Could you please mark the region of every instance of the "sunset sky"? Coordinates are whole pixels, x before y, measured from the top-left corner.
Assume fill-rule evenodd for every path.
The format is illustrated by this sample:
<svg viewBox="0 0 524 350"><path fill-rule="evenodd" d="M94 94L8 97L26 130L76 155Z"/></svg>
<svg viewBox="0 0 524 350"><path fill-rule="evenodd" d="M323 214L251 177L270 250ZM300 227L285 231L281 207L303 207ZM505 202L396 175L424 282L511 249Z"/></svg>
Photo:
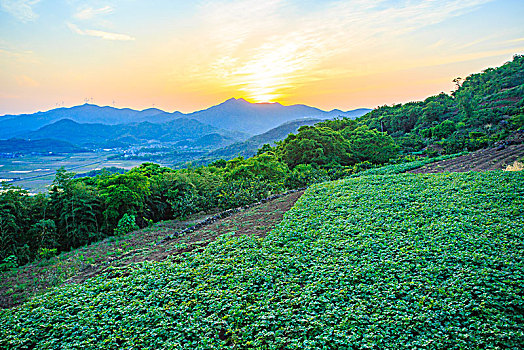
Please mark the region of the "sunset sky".
<svg viewBox="0 0 524 350"><path fill-rule="evenodd" d="M30 113L62 106L81 105L86 98L94 104L142 109L154 106L169 111L178 110L187 112L209 107L231 97L244 98L253 102L303 103L325 109L339 108L344 110L418 100L442 91L449 92L453 87L452 80L511 60L513 55L524 53L524 0L350 0L346 1L312 0L145 1L135 0L93 1L61 0L0 0L0 113Z"/></svg>

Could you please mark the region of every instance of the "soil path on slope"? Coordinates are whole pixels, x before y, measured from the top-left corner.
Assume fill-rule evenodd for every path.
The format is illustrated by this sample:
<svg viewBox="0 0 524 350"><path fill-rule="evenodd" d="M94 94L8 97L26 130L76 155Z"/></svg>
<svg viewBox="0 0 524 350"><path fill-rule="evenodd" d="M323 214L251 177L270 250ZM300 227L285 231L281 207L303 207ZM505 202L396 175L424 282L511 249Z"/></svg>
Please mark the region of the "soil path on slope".
<svg viewBox="0 0 524 350"><path fill-rule="evenodd" d="M515 161L524 158L524 143L521 144L507 146L503 149L491 148L479 150L459 157L428 164L423 167L409 171L409 173L429 173L452 172L482 171L499 170L504 170L508 165L512 165Z"/></svg>
<svg viewBox="0 0 524 350"><path fill-rule="evenodd" d="M0 272L0 308L9 308L20 304L52 287L67 283L81 283L92 277L108 271L124 274L126 269L131 263L146 261L158 261L190 251L202 249L222 234L234 232L234 235L249 235L264 236L282 221L284 213L293 207L304 191L299 191L280 197L216 221L209 225L159 244L165 237L175 234L214 215L195 215L185 221L165 221L120 237L111 237L84 247L79 248L48 260L37 261L6 272Z"/></svg>

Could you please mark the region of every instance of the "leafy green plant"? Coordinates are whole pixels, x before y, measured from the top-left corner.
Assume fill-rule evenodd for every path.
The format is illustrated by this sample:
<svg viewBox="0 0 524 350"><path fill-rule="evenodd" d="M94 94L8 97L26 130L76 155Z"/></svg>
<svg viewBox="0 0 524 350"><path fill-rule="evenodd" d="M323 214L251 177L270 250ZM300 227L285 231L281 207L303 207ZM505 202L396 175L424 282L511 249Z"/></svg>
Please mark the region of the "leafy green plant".
<svg viewBox="0 0 524 350"><path fill-rule="evenodd" d="M40 248L39 253L39 257L42 259L48 259L53 257L57 255L57 249L55 248L50 248L52 249L46 248Z"/></svg>
<svg viewBox="0 0 524 350"><path fill-rule="evenodd" d="M122 217L118 222L117 226L114 231L115 236L119 236L139 229L138 225L136 224L136 220L134 215L126 213Z"/></svg>
<svg viewBox="0 0 524 350"><path fill-rule="evenodd" d="M247 348L275 349L400 348L470 349L519 348L524 341L522 282L524 278L522 247L524 240L524 172L496 172L483 173L371 175L312 185L287 214L284 219L267 237L223 235L202 250L184 253L183 259L144 263L91 278L82 285L64 285L12 310L0 310L0 347L44 349L63 346L91 348L190 349Z"/></svg>
<svg viewBox="0 0 524 350"><path fill-rule="evenodd" d="M5 271L14 268L18 267L17 258L15 255L11 255L5 258L4 258L0 264L0 271Z"/></svg>

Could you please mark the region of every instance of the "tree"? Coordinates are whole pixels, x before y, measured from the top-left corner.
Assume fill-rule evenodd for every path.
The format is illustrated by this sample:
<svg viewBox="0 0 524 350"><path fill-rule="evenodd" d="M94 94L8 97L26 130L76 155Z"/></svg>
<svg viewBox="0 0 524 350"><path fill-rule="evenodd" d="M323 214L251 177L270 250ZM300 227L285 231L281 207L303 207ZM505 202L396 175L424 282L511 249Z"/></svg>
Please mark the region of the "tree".
<svg viewBox="0 0 524 350"><path fill-rule="evenodd" d="M74 173L66 172L63 168L58 170L50 192L50 214L55 220L59 246L61 250L66 250L86 244L95 240L101 237L101 220L102 222L101 201L98 192L96 188L83 182L82 179L74 179Z"/></svg>
<svg viewBox="0 0 524 350"><path fill-rule="evenodd" d="M342 133L349 142L349 149L355 163L367 161L377 164L383 164L398 154L398 147L395 143L392 137L383 132L380 132L365 125L363 125L354 130L343 130Z"/></svg>
<svg viewBox="0 0 524 350"><path fill-rule="evenodd" d="M116 175L107 178L101 179L98 185L98 189L104 204L105 209L103 213L105 220L104 226L107 232L112 232L116 226L120 218L126 213L142 218L145 214L144 210L147 196L150 194L150 183L148 177L136 172L132 172L124 174Z"/></svg>
<svg viewBox="0 0 524 350"><path fill-rule="evenodd" d="M280 146L283 161L292 169L299 164L313 164L325 166L330 165L350 165L352 161L347 140L343 138L340 132L335 131L328 127L302 126L298 131L297 135L292 134L287 137Z"/></svg>

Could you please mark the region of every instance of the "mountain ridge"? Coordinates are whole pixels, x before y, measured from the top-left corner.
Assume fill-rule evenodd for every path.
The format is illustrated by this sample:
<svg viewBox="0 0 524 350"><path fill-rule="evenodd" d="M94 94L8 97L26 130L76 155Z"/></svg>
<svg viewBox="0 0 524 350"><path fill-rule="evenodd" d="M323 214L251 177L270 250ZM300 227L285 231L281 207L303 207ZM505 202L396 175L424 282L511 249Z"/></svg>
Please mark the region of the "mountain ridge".
<svg viewBox="0 0 524 350"><path fill-rule="evenodd" d="M105 148L107 144L126 144L129 146L149 143L153 141L168 143L197 139L212 133L219 134L233 142L241 140L248 136L235 131L224 130L205 124L193 119L183 118L178 118L164 123L158 124L147 121L138 123L109 125L98 123L79 123L71 119L62 119L42 127L37 130L23 134L24 138L32 140L45 139L52 139L64 141L83 146L87 146L97 148Z"/></svg>
<svg viewBox="0 0 524 350"><path fill-rule="evenodd" d="M168 122L178 118L189 118L218 128L244 132L253 135L262 133L280 125L285 122L305 117L314 117L320 119L328 119L339 116L344 116L356 118L371 110L361 108L345 112L335 109L327 112L317 108L299 104L287 106L277 103L252 103L243 99L231 98L221 103L204 109L189 113L183 113L178 111L167 112L157 108L150 108L142 110L136 110L129 108L117 108L110 106L100 106L88 103L71 107L62 107L30 114L21 114L17 115L9 114L0 116L0 139L6 139L14 137L18 137L63 119L70 119L79 123L98 123L109 125L129 124L148 121L157 124Z"/></svg>

